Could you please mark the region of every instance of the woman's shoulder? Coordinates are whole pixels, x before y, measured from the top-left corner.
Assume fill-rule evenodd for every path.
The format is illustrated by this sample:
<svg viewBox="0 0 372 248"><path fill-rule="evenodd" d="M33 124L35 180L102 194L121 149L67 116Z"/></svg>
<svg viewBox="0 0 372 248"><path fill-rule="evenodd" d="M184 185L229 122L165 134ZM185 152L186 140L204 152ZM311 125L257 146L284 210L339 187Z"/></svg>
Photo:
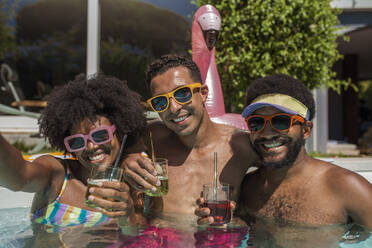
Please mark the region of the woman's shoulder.
<svg viewBox="0 0 372 248"><path fill-rule="evenodd" d="M67 174L68 168L76 167L75 163L79 164L78 160L77 160L71 156L68 157L64 156L56 156L52 154L44 154L40 156L39 156L32 161L31 162L31 166L37 166L39 170L43 170L46 172L44 173L47 177L49 174L49 180L52 181L56 180L61 181L58 179L64 179L66 172Z"/></svg>

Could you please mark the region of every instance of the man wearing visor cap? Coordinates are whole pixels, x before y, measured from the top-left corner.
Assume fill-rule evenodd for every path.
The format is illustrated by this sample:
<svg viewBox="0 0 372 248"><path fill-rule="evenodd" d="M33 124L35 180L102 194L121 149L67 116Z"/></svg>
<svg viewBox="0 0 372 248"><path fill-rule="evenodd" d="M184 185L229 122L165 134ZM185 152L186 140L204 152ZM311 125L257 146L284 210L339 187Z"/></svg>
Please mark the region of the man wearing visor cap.
<svg viewBox="0 0 372 248"><path fill-rule="evenodd" d="M310 91L302 82L287 75L278 74L255 80L248 89L246 96L246 107L242 114L246 121L250 132L250 141L253 148L259 156L261 166L255 171L248 173L245 177L242 184L240 198L238 202L238 215L248 222L268 219L278 223L299 223L309 225L323 225L356 223L372 229L372 185L360 175L327 162L310 157L306 152L304 147L306 139L310 137L313 126L312 120L315 114L315 106L314 99Z"/></svg>

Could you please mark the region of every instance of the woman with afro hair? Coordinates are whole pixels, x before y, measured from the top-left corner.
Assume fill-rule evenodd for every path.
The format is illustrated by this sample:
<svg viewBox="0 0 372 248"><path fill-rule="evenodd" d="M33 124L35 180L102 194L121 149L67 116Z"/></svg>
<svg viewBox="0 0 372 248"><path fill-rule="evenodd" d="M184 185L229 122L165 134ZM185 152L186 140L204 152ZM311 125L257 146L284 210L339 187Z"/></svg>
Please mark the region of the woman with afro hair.
<svg viewBox="0 0 372 248"><path fill-rule="evenodd" d="M125 182L104 182L96 187L91 188L89 200L100 207L92 208L85 205L85 196L87 189L87 180L90 175L92 168L103 168L114 163L120 149L121 143L127 136L126 147L136 143L145 128L146 122L144 114L144 107L140 101L139 95L129 89L126 83L111 76L99 75L87 80L84 75L78 75L75 80L55 89L48 97L48 103L39 120L41 134L47 139L52 147L61 151L72 154L73 159L63 159L48 155L39 156L31 162L24 159L19 151L11 145L0 135L0 185L14 191L35 192L31 210L31 218L34 223L40 223L50 227L60 227L77 225L92 226L110 222L117 217L131 223L138 222L132 198L133 193ZM114 198L114 202L101 197Z"/></svg>

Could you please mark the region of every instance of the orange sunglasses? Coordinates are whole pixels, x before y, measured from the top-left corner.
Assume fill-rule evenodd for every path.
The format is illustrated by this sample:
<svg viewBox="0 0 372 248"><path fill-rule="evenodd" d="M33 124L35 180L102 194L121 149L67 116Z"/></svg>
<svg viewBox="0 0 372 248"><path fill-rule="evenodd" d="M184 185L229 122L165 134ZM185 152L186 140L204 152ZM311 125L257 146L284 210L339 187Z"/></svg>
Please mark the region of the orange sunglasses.
<svg viewBox="0 0 372 248"><path fill-rule="evenodd" d="M285 132L289 130L296 121L303 123L305 122L304 118L300 117L301 116L291 114L283 113L278 113L271 115L267 116L259 115L254 115L248 116L245 120L247 124L248 128L251 132L252 133L256 133L262 131L265 127L268 121L270 123L271 127L275 130L279 132Z"/></svg>

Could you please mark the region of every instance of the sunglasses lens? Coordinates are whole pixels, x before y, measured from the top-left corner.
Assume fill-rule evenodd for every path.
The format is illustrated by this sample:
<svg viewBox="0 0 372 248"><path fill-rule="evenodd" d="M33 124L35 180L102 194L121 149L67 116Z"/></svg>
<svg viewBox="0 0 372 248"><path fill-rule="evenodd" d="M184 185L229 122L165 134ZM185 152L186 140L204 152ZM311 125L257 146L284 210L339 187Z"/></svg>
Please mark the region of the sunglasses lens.
<svg viewBox="0 0 372 248"><path fill-rule="evenodd" d="M98 143L102 143L109 140L109 135L108 130L102 129L104 130L95 131L97 132L92 133L92 135L91 135L94 141L94 142Z"/></svg>
<svg viewBox="0 0 372 248"><path fill-rule="evenodd" d="M168 101L166 97L164 96L160 96L158 97L157 97L151 100L151 104L156 111L161 111L165 109L166 109L167 105L168 105Z"/></svg>
<svg viewBox="0 0 372 248"><path fill-rule="evenodd" d="M192 93L190 88L186 87L184 88L182 88L174 92L174 97L177 101L181 103L185 103L189 101L192 97Z"/></svg>
<svg viewBox="0 0 372 248"><path fill-rule="evenodd" d="M264 125L265 121L264 122L264 118L260 117L253 117L248 120L248 126L251 131L256 132L262 129Z"/></svg>
<svg viewBox="0 0 372 248"><path fill-rule="evenodd" d="M76 137L68 140L68 144L72 151L73 150L74 150L82 148L85 146L85 142L83 138L81 137Z"/></svg>
<svg viewBox="0 0 372 248"><path fill-rule="evenodd" d="M277 115L279 116L274 116L272 119L272 123L273 127L279 130L285 130L290 128L291 121L291 117L286 115Z"/></svg>

